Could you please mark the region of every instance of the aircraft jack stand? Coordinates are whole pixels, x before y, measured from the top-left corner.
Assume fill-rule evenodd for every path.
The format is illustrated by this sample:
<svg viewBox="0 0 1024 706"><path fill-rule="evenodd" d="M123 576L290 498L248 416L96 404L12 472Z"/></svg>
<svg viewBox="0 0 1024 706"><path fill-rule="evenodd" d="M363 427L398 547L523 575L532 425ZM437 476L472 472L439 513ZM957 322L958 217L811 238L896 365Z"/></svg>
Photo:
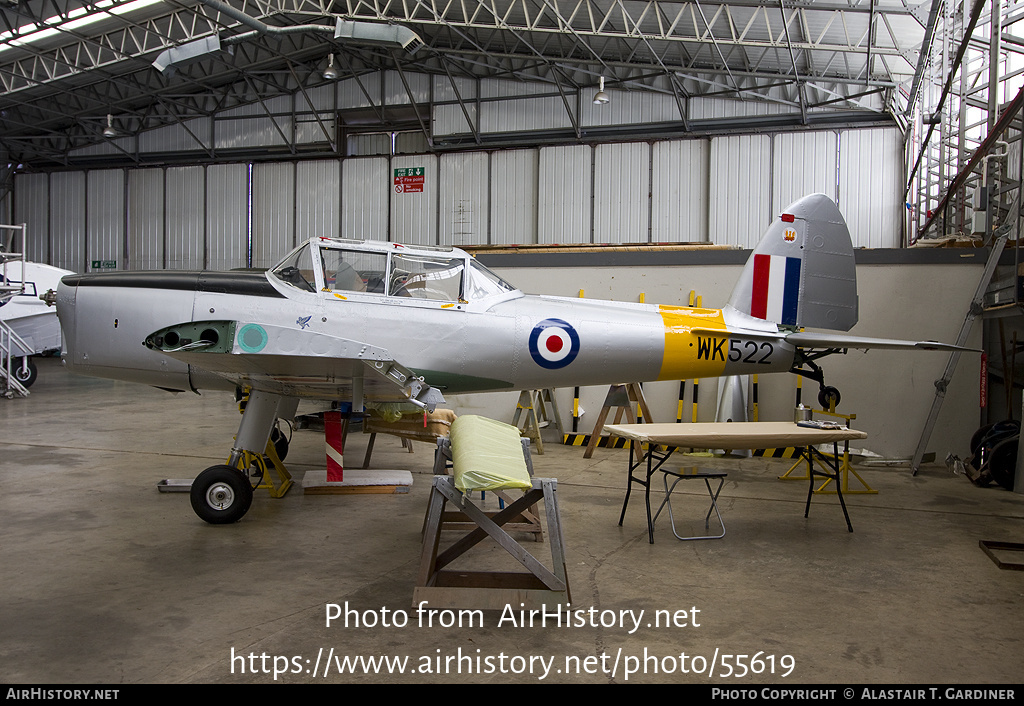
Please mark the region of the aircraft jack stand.
<svg viewBox="0 0 1024 706"><path fill-rule="evenodd" d="M243 470L255 467L259 469L263 480L254 489L265 489L270 491L270 496L274 498L283 498L294 483L290 473L280 458L272 441L268 441L266 449L263 455L256 454L243 450L236 467ZM157 486L160 492L190 492L193 479L166 479L159 482ZM269 472L272 468L277 477L277 483Z"/></svg>
<svg viewBox="0 0 1024 706"><path fill-rule="evenodd" d="M612 424L618 424L624 412L630 423L654 422L640 383L628 383L610 386L604 402L587 445L584 458L591 458L595 448L604 440L601 445L618 446L608 437L601 437L608 414L613 407L617 410ZM637 404L639 415L634 415L632 405L633 401Z"/></svg>
<svg viewBox="0 0 1024 706"><path fill-rule="evenodd" d="M281 498L286 494L293 484L292 476L279 457L272 441L268 441L266 449L263 455L256 454L243 450L239 465L240 471L256 466L261 472L262 480L256 489L267 489L272 498ZM276 483L270 471L271 467L278 478ZM271 462L268 468L267 461Z"/></svg>
<svg viewBox="0 0 1024 706"><path fill-rule="evenodd" d="M541 438L540 430L542 423L554 421L560 437L564 434L560 416L553 395L553 389L548 388L536 390L521 390L511 425L518 427L521 416L525 412L526 416L521 433L524 437L529 438L537 454L543 454L543 442ZM553 420L548 417L547 404L551 407Z"/></svg>
<svg viewBox="0 0 1024 706"><path fill-rule="evenodd" d="M877 494L878 490L873 489L856 471L850 463L849 442L844 442L844 450L840 464L839 459L832 459L838 463L837 469L826 469L830 472L836 472L841 479L841 490L843 494ZM810 481L811 469L809 463L805 475L797 476L792 475L797 468L804 464L805 459L801 457L786 473L779 477L780 480L799 480ZM813 410L817 414L821 414L846 420L848 427L852 420L856 418L856 414L844 415L836 413L833 405L832 411L820 410ZM833 494L838 492L834 489L827 489L834 479L828 476L823 484L814 490L814 494ZM855 489L849 489L849 478L851 474L858 480L862 487ZM822 463L816 457L815 462ZM831 455L826 453L825 458Z"/></svg>

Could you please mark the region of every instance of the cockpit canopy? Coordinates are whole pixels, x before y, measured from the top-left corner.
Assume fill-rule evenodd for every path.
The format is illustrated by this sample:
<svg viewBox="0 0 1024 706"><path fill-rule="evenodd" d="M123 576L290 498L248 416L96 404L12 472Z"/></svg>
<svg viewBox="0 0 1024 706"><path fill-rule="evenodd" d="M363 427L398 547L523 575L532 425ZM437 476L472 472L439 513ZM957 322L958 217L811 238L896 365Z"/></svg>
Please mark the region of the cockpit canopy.
<svg viewBox="0 0 1024 706"><path fill-rule="evenodd" d="M445 302L471 302L516 292L515 288L461 250L407 246L391 243L363 241L346 241L315 237L295 249L270 271L285 284L308 292L362 293Z"/></svg>

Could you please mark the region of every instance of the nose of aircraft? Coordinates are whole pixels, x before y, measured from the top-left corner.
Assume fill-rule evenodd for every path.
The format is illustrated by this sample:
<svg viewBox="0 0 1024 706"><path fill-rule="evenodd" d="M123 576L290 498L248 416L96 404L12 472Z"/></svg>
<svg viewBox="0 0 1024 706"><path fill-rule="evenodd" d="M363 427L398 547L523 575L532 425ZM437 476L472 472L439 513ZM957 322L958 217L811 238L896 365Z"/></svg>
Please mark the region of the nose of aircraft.
<svg viewBox="0 0 1024 706"><path fill-rule="evenodd" d="M153 286L145 278L125 273L65 275L57 289L57 313L62 329L62 355L65 366L73 372L85 375L125 380L173 390L191 390L188 365L144 347L145 337L158 327L191 320L194 292L170 290Z"/></svg>

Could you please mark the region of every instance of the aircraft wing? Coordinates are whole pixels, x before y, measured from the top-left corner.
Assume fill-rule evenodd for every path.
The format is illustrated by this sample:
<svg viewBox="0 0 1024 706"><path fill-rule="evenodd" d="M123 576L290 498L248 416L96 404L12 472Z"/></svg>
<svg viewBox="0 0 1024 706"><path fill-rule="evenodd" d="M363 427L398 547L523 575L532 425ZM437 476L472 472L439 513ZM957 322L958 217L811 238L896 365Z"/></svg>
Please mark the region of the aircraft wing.
<svg viewBox="0 0 1024 706"><path fill-rule="evenodd" d="M436 405L444 401L441 393L396 361L387 350L361 342L298 328L251 322L229 321L201 321L183 323L157 330L145 338L145 346L195 367L223 377L237 384L282 395L323 399L336 399L363 396L368 399L391 401L407 401L432 411Z"/></svg>
<svg viewBox="0 0 1024 706"><path fill-rule="evenodd" d="M973 352L980 352L979 350L933 341L913 341L853 336L837 333L797 332L784 336L787 342L798 347L819 349L830 348L875 349L912 349Z"/></svg>

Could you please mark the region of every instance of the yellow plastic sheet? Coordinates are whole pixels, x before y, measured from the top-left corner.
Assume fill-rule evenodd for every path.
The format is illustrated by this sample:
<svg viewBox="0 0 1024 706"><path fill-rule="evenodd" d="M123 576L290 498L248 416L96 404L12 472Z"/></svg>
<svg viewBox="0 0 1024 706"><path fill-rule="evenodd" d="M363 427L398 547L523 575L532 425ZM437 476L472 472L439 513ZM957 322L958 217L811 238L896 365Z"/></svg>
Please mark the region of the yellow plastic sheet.
<svg viewBox="0 0 1024 706"><path fill-rule="evenodd" d="M527 489L533 486L525 462L518 428L488 418L475 415L462 415L452 423L450 435L456 488L463 492L511 489Z"/></svg>

